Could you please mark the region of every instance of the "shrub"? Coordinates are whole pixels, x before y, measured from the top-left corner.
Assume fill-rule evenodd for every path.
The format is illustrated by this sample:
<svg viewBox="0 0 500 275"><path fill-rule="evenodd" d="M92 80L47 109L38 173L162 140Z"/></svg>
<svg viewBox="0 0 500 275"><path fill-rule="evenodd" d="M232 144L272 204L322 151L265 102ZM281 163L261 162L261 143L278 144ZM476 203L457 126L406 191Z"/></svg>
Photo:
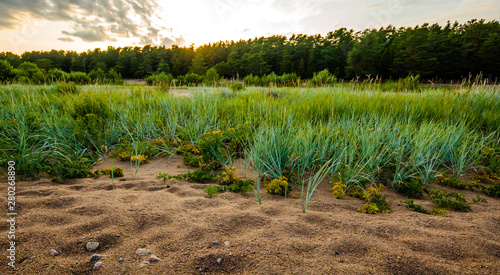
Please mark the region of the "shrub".
<svg viewBox="0 0 500 275"><path fill-rule="evenodd" d="M0 60L0 82L10 81L14 79L15 75L15 72L13 66L6 60Z"/></svg>
<svg viewBox="0 0 500 275"><path fill-rule="evenodd" d="M123 84L122 76L121 74L116 72L114 69L110 69L106 74L105 79L111 83L111 84L115 84L115 85L119 84Z"/></svg>
<svg viewBox="0 0 500 275"><path fill-rule="evenodd" d="M148 163L149 161L149 160L148 156L144 155L133 155L135 156L131 156L130 159L133 162L138 162L140 164Z"/></svg>
<svg viewBox="0 0 500 275"><path fill-rule="evenodd" d="M341 199L345 195L345 191L346 185L341 182L342 181L338 181L333 183L333 190L332 194L336 196L337 199Z"/></svg>
<svg viewBox="0 0 500 275"><path fill-rule="evenodd" d="M207 194L205 195L209 198L210 198L214 197L212 196L221 192L220 187L214 186L208 186L202 191Z"/></svg>
<svg viewBox="0 0 500 275"><path fill-rule="evenodd" d="M287 181L287 177L282 176L277 179L274 179L266 185L266 192L270 194L276 194L286 196L287 193L291 192L291 185L290 187Z"/></svg>
<svg viewBox="0 0 500 275"><path fill-rule="evenodd" d="M481 186L481 188L485 194L492 197L499 198L500 196L500 185L494 185L490 186Z"/></svg>
<svg viewBox="0 0 500 275"><path fill-rule="evenodd" d="M394 187L395 191L409 198L423 198L423 188L422 184L419 180L415 179L411 179L410 181L406 181Z"/></svg>
<svg viewBox="0 0 500 275"><path fill-rule="evenodd" d="M322 71L314 73L313 77L310 79L309 84L312 86L321 87L325 85L328 85L333 84L337 81L336 77L329 72L327 68Z"/></svg>
<svg viewBox="0 0 500 275"><path fill-rule="evenodd" d="M98 148L104 144L104 137L108 129L108 124L107 120L111 117L111 111L107 97L99 93L84 93L72 104L71 115L75 121L77 129L77 135L87 148L91 148L93 147Z"/></svg>
<svg viewBox="0 0 500 275"><path fill-rule="evenodd" d="M152 75L146 78L146 82L148 85L152 85L157 87L160 91L164 92L168 92L170 90L170 86L172 82L174 79L172 75L170 74L165 74L164 72L160 72L162 73Z"/></svg>
<svg viewBox="0 0 500 275"><path fill-rule="evenodd" d="M210 85L214 85L219 81L220 77L217 71L213 66L212 68L208 69L204 77L204 80L205 84Z"/></svg>
<svg viewBox="0 0 500 275"><path fill-rule="evenodd" d="M113 166L115 167L109 167L104 169L101 173L104 174L115 177L122 177L124 176L123 169L119 167Z"/></svg>
<svg viewBox="0 0 500 275"><path fill-rule="evenodd" d="M377 189L375 186L371 186L366 189L363 194L363 198L367 201L363 208L356 209L359 212L372 214L383 213L389 213L391 209L382 193L385 187L381 184Z"/></svg>
<svg viewBox="0 0 500 275"><path fill-rule="evenodd" d="M431 189L427 191L429 195L432 202L443 208L448 208L453 209L459 211L467 211L471 210L470 205L465 199L466 195L456 192L448 193L444 191L437 189Z"/></svg>
<svg viewBox="0 0 500 275"><path fill-rule="evenodd" d="M235 182L227 187L227 190L231 192L240 193L242 194L254 189L254 184L252 180L248 180L244 181L240 180L240 181Z"/></svg>
<svg viewBox="0 0 500 275"><path fill-rule="evenodd" d="M180 82L185 85L195 85L199 84L203 82L204 77L199 75L195 73L188 73L182 77L180 77L178 78L179 82Z"/></svg>
<svg viewBox="0 0 500 275"><path fill-rule="evenodd" d="M239 177L235 174L236 168L234 167L227 167L225 171L220 174L219 174L216 176L217 180L220 185L229 185L237 182L241 182L241 178Z"/></svg>
<svg viewBox="0 0 500 275"><path fill-rule="evenodd" d="M372 214L376 214L381 212L381 211L378 207L376 203L369 203L367 202L362 208L358 208L357 211L363 213Z"/></svg>
<svg viewBox="0 0 500 275"><path fill-rule="evenodd" d="M470 190L474 190L475 188L479 188L479 185L477 181L470 181L462 180L458 179L455 175L449 178L444 176L440 176L437 183L443 186L447 186L462 190L466 189Z"/></svg>
<svg viewBox="0 0 500 275"><path fill-rule="evenodd" d="M90 71L88 75L92 82L99 83L104 83L105 81L106 75L104 71L101 68L97 68L97 70L94 69Z"/></svg>
<svg viewBox="0 0 500 275"><path fill-rule="evenodd" d="M69 159L66 161L61 161L53 163L49 166L46 166L44 170L48 173L54 176L52 181L55 182L63 183L66 178L85 178L88 176L93 175L92 167L87 158L82 158L78 160L74 159Z"/></svg>
<svg viewBox="0 0 500 275"><path fill-rule="evenodd" d="M47 72L47 76L46 77L48 82L52 83L57 82L64 82L69 78L69 74L60 69L54 68L55 69L51 69Z"/></svg>
<svg viewBox="0 0 500 275"><path fill-rule="evenodd" d="M408 199L404 201L401 201L401 203L407 204L407 208L408 208L416 212L422 213L425 214L429 214L431 213L427 210L423 209L424 208L420 205L415 205L413 200L409 199Z"/></svg>
<svg viewBox="0 0 500 275"><path fill-rule="evenodd" d="M399 88L400 90L411 91L416 91L420 89L420 77L418 74L415 76L412 74L411 74L399 81Z"/></svg>
<svg viewBox="0 0 500 275"><path fill-rule="evenodd" d="M118 152L116 155L120 160L125 161L129 161L131 158L131 154L127 152Z"/></svg>
<svg viewBox="0 0 500 275"><path fill-rule="evenodd" d="M200 169L195 170L195 171L175 176L168 176L168 179L173 179L171 178L178 179L185 179L192 182L205 183L209 182L214 181L215 177L214 173L211 171L205 171L201 169Z"/></svg>
<svg viewBox="0 0 500 275"><path fill-rule="evenodd" d="M88 84L90 83L90 79L88 75L86 73L82 72L71 72L69 75L68 80L76 83L79 85L83 85Z"/></svg>
<svg viewBox="0 0 500 275"><path fill-rule="evenodd" d="M235 82L231 84L230 88L232 91L234 93L245 89L245 88L242 83L237 82Z"/></svg>
<svg viewBox="0 0 500 275"><path fill-rule="evenodd" d="M280 86L296 86L300 84L300 79L297 75L296 73L284 73L280 76L278 76L277 80L277 84Z"/></svg>
<svg viewBox="0 0 500 275"><path fill-rule="evenodd" d="M259 76L250 74L243 78L243 81L245 85L249 85L260 86L261 84L261 80Z"/></svg>
<svg viewBox="0 0 500 275"><path fill-rule="evenodd" d="M71 94L76 94L80 92L81 91L80 89L74 82L70 81L71 82L60 82L56 84L52 87L52 91L56 93Z"/></svg>

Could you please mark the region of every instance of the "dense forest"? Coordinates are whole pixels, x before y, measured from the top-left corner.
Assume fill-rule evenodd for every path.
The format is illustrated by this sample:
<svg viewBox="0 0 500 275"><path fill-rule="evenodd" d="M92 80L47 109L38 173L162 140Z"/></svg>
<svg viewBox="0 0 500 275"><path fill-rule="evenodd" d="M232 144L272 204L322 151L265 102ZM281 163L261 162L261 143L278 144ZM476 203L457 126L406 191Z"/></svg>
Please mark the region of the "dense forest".
<svg viewBox="0 0 500 275"><path fill-rule="evenodd" d="M72 72L92 80L99 79L144 78L151 75L163 73L175 77L188 75L195 76L203 76L212 67L220 77L241 79L247 76L261 76L272 73L277 75L292 74L303 79L309 79L316 73L326 69L340 79L364 78L377 76L383 79L397 79L412 74L436 82L461 79L480 74L490 82L496 82L500 74L500 24L496 20L488 22L474 19L463 24L449 22L445 26L425 24L420 26L396 28L392 26L379 29L368 29L357 32L343 28L330 32L326 36L295 34L290 37L278 35L247 40L218 42L201 46L197 48L173 46L169 48L162 46L126 47L89 50L81 53L60 50L24 52L21 56L7 52L0 53L0 81L29 81L37 83L45 81L48 76L52 77Z"/></svg>

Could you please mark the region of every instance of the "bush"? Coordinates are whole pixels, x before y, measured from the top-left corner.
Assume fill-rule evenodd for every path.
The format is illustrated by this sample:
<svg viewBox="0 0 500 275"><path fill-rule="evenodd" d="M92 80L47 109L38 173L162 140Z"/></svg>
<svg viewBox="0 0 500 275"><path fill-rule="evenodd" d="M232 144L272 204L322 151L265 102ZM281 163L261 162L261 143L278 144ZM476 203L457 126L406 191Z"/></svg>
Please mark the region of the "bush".
<svg viewBox="0 0 500 275"><path fill-rule="evenodd" d="M243 81L245 85L250 85L259 86L261 85L261 81L259 76L250 74L243 78Z"/></svg>
<svg viewBox="0 0 500 275"><path fill-rule="evenodd" d="M405 200L400 203L407 204L407 208L411 209L413 211L425 214L441 215L445 215L449 213L449 211L439 208L433 208L432 211L429 211L425 209L420 205L418 205L414 204L414 201L410 199Z"/></svg>
<svg viewBox="0 0 500 275"><path fill-rule="evenodd" d="M337 199L342 199L345 194L346 185L341 182L342 181L337 181L333 183L332 194L336 196Z"/></svg>
<svg viewBox="0 0 500 275"><path fill-rule="evenodd" d="M95 83L99 83L101 84L105 82L106 75L104 71L100 68L97 68L97 70L91 70L88 75L91 81Z"/></svg>
<svg viewBox="0 0 500 275"><path fill-rule="evenodd" d="M149 160L148 156L144 155L133 155L135 156L131 156L130 159L133 162L138 162L140 164L148 163L149 161Z"/></svg>
<svg viewBox="0 0 500 275"><path fill-rule="evenodd" d="M152 85L157 87L160 91L164 92L168 92L170 90L170 86L174 79L172 75L161 72L162 73L152 75L146 78L146 82L148 85Z"/></svg>
<svg viewBox="0 0 500 275"><path fill-rule="evenodd" d="M76 94L80 92L81 91L79 87L73 82L69 81L71 82L60 82L56 84L52 87L52 91L56 93L69 94Z"/></svg>
<svg viewBox="0 0 500 275"><path fill-rule="evenodd" d="M207 71L204 77L204 80L205 84L210 85L214 85L218 82L220 78L218 73L214 67L213 67L208 70Z"/></svg>
<svg viewBox="0 0 500 275"><path fill-rule="evenodd" d="M106 168L100 173L108 175L111 177L122 177L124 176L123 169L115 166L116 167L110 167Z"/></svg>
<svg viewBox="0 0 500 275"><path fill-rule="evenodd" d="M411 91L416 91L420 89L420 77L418 73L416 76L412 75L413 74L408 75L408 76L401 80L400 78L399 83L399 88L400 90Z"/></svg>
<svg viewBox="0 0 500 275"><path fill-rule="evenodd" d="M479 185L477 181L470 181L462 180L458 179L455 175L449 178L444 176L441 176L437 182L439 185L453 187L457 189L464 190L464 189L473 190L476 188L479 188Z"/></svg>
<svg viewBox="0 0 500 275"><path fill-rule="evenodd" d="M106 80L108 81L112 84L119 85L119 84L123 84L122 76L121 74L116 72L114 69L110 69L106 74Z"/></svg>
<svg viewBox="0 0 500 275"><path fill-rule="evenodd" d="M313 77L309 80L309 85L319 87L326 85L334 84L337 80L336 77L329 72L327 68L322 71L314 73Z"/></svg>
<svg viewBox="0 0 500 275"><path fill-rule="evenodd" d="M48 71L46 76L47 82L51 83L60 82L64 82L69 78L69 74L60 69L55 68Z"/></svg>
<svg viewBox="0 0 500 275"><path fill-rule="evenodd" d="M234 167L227 167L225 171L220 174L219 174L216 176L217 180L220 185L229 185L237 182L241 182L241 178L239 177L235 174L236 168Z"/></svg>
<svg viewBox="0 0 500 275"><path fill-rule="evenodd" d="M276 194L285 196L287 193L291 192L291 185L290 187L287 181L287 177L282 176L277 179L270 180L272 181L266 185L266 192L270 194Z"/></svg>
<svg viewBox="0 0 500 275"><path fill-rule="evenodd" d="M485 194L492 197L499 198L500 196L500 185L494 185L490 186L481 186L481 188Z"/></svg>
<svg viewBox="0 0 500 275"><path fill-rule="evenodd" d="M297 75L296 73L288 73L290 74L285 73L283 74L277 78L277 84L281 86L298 86L300 83L300 79Z"/></svg>
<svg viewBox="0 0 500 275"><path fill-rule="evenodd" d="M199 84L203 82L204 77L199 75L195 73L188 73L182 77L178 77L178 79L182 86L183 85L195 85Z"/></svg>
<svg viewBox="0 0 500 275"><path fill-rule="evenodd" d="M99 93L93 93L88 93L80 94L80 97L74 102L70 113L76 124L77 130L77 135L79 138L87 148L98 148L104 144L104 137L108 129L108 120L111 116L111 111L107 97Z"/></svg>
<svg viewBox="0 0 500 275"><path fill-rule="evenodd" d="M427 191L429 195L432 202L443 208L448 208L453 209L459 211L467 211L471 210L470 205L465 199L466 195L455 192L449 193L449 194L444 191L437 189L431 189Z"/></svg>
<svg viewBox="0 0 500 275"><path fill-rule="evenodd" d="M251 180L244 181L240 180L240 181L234 183L228 186L227 185L227 190L231 192L240 193L242 194L247 192L248 191L253 190L254 186L253 181Z"/></svg>
<svg viewBox="0 0 500 275"><path fill-rule="evenodd" d="M203 191L209 199L213 197L213 195L220 193L225 191L224 190L217 186L207 186Z"/></svg>
<svg viewBox="0 0 500 275"><path fill-rule="evenodd" d="M92 168L91 164L90 164L88 159L82 158L78 160L74 159L71 159L54 163L49 166L45 167L45 171L50 174L54 176L52 181L55 182L63 183L66 178L85 178L88 176L93 175Z"/></svg>
<svg viewBox="0 0 500 275"><path fill-rule="evenodd" d="M234 92L236 92L240 91L245 89L245 88L242 83L237 82L235 82L231 84L230 88L234 94Z"/></svg>
<svg viewBox="0 0 500 275"><path fill-rule="evenodd" d="M13 67L8 61L4 60L0 60L0 82L10 81L14 79L15 75L15 72Z"/></svg>
<svg viewBox="0 0 500 275"><path fill-rule="evenodd" d="M211 171L205 171L201 169L200 169L195 170L195 171L175 176L168 176L168 179L173 179L171 178L178 179L185 179L192 182L205 183L209 182L214 181L215 177L214 173Z"/></svg>
<svg viewBox="0 0 500 275"><path fill-rule="evenodd" d="M422 184L419 180L415 179L410 179L412 180L408 181L401 183L401 184L394 187L395 191L407 197L408 198L423 198L423 192L424 192Z"/></svg>
<svg viewBox="0 0 500 275"><path fill-rule="evenodd" d="M363 194L363 198L367 201L363 208L356 209L359 212L372 214L383 213L389 213L391 209L382 193L385 187L381 183L379 188L372 186L368 187Z"/></svg>
<svg viewBox="0 0 500 275"><path fill-rule="evenodd" d="M88 84L90 83L90 79L88 75L86 73L82 72L71 72L69 75L68 80L74 82L79 85L83 85Z"/></svg>

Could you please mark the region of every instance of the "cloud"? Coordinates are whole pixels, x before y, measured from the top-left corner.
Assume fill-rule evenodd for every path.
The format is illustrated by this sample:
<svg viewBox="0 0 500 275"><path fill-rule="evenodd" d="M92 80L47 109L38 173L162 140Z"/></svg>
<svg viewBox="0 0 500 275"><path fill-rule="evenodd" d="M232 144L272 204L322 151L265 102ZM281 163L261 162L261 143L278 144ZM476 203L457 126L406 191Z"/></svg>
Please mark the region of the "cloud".
<svg viewBox="0 0 500 275"><path fill-rule="evenodd" d="M69 37L61 37L57 39L57 40L65 42L74 42L74 39L73 39Z"/></svg>
<svg viewBox="0 0 500 275"><path fill-rule="evenodd" d="M70 23L72 30L62 31L62 34L79 38L87 42L110 41L116 41L119 37L130 38L135 38L139 41L155 42L159 42L164 38L161 33L159 27L154 27L155 23L156 14L159 10L159 6L157 0L0 0L0 29L14 29L24 24L26 16L39 20L61 21Z"/></svg>
<svg viewBox="0 0 500 275"><path fill-rule="evenodd" d="M173 45L185 45L186 41L181 35L180 37L174 38L165 37L162 39L160 44L163 45L167 46L165 47L170 47Z"/></svg>
<svg viewBox="0 0 500 275"><path fill-rule="evenodd" d="M361 9L366 10L381 9L382 8L382 4L378 3L380 4L374 4L361 7L363 8Z"/></svg>

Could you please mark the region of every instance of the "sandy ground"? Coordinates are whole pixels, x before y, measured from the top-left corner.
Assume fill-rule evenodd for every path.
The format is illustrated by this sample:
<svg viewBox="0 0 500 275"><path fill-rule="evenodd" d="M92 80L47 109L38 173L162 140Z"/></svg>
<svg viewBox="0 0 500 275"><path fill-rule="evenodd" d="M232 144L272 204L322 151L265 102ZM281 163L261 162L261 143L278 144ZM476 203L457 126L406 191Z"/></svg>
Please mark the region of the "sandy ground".
<svg viewBox="0 0 500 275"><path fill-rule="evenodd" d="M467 213L452 212L447 216L431 216L410 211L400 202L403 197L389 190L385 194L387 199L396 198L391 204L392 213L372 215L355 212L364 202L355 198L335 199L328 184L322 184L314 195L314 200L321 200L302 213L300 209L300 200L267 194L262 190L263 211L259 207L252 192L243 195L226 192L211 199L205 197L203 191L205 185L176 180L166 181L156 179L155 174L161 171L177 175L194 169L183 166L181 158L157 159L141 166L135 180L129 162L113 162L124 168L126 181L115 180L113 189L111 180L107 177L68 180L64 185L42 180L17 182L16 269L9 267L7 258L9 224L5 221L0 223L1 246L0 273L5 274L500 274L500 200L484 196L489 202L472 205L472 211ZM140 248L147 248L162 261L140 266L149 256L138 257L135 251ZM92 271L93 263L88 261L93 253L104 255L101 260L103 267ZM2 216L6 219L6 181L2 180ZM96 252L88 252L84 246L90 241L101 243ZM245 171L240 162L238 173L245 178L251 177L251 172ZM94 167L100 169L111 166L111 159ZM61 250L58 256L49 255L49 249ZM431 202L415 200L427 207L431 207ZM472 192L464 191L470 200L476 195ZM295 186L293 192L297 194L301 191Z"/></svg>

